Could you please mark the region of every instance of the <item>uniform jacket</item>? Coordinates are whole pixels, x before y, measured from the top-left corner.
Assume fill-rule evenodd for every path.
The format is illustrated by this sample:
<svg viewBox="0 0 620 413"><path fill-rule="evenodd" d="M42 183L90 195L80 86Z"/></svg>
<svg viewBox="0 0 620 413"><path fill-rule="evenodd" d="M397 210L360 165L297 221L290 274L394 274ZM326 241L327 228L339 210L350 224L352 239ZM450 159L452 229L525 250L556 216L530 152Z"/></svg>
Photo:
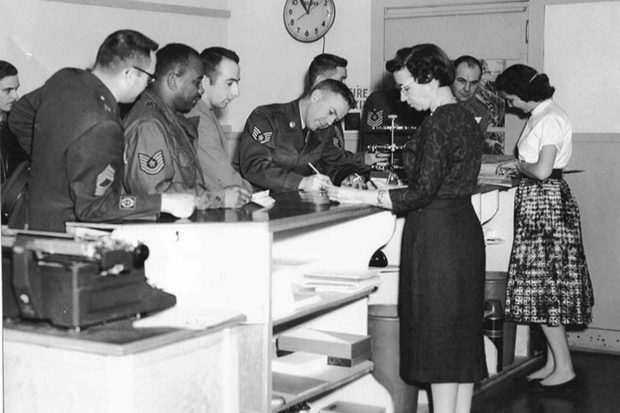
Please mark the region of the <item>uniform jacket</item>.
<svg viewBox="0 0 620 413"><path fill-rule="evenodd" d="M22 97L12 108L9 124L24 148L31 153L31 169L23 207L19 214L25 220L16 222L12 216L10 226L21 227L23 223L33 230L64 231L66 221L103 221L124 218L155 218L160 210L161 196L133 196L123 195L122 184L124 143L117 102L109 90L98 78L88 71L68 68L58 71L40 88Z"/></svg>
<svg viewBox="0 0 620 413"><path fill-rule="evenodd" d="M209 193L205 188L194 145L198 135L197 126L198 118L187 118L174 112L163 103L159 97L147 89L141 96L124 120L126 145L125 156L127 165L125 172L125 185L133 193L145 194L166 193L194 192L202 198L201 208L217 208L223 206L223 201L220 195Z"/></svg>
<svg viewBox="0 0 620 413"><path fill-rule="evenodd" d="M0 151L1 173L1 182L4 182L8 176L10 176L13 171L19 163L28 160L29 156L22 148L19 144L16 137L9 129L7 120L0 119Z"/></svg>
<svg viewBox="0 0 620 413"><path fill-rule="evenodd" d="M251 192L252 186L248 181L242 178L238 171L234 169L231 163L229 154L226 149L225 136L224 132L213 110L201 99L191 111L187 115L188 118L195 117L199 117L198 132L198 138L196 144L196 148L198 159L203 175L203 180L207 188L212 191L220 191L224 188L230 186L240 186Z"/></svg>
<svg viewBox="0 0 620 413"><path fill-rule="evenodd" d="M309 161L322 173L329 176L335 184L339 184L344 178L355 172L363 172L357 164L342 150L334 145L334 139L338 139L334 125L320 130L303 132L300 115L299 99L288 103L260 106L253 111L247 121L241 136L239 158L241 175L258 188L276 191L297 190L302 178L314 173L308 165Z"/></svg>

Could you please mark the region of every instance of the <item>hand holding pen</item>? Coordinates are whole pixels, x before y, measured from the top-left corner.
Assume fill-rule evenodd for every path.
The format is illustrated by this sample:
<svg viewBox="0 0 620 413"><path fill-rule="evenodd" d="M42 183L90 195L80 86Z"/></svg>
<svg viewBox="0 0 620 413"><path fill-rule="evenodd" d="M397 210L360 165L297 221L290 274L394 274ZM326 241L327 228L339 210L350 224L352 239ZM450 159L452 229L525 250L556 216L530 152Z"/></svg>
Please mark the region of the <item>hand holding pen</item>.
<svg viewBox="0 0 620 413"><path fill-rule="evenodd" d="M320 173L316 167L309 162L308 165L315 173L314 175L310 175L303 178L298 187L300 189L306 192L314 192L321 191L328 187L333 185L331 179L327 176Z"/></svg>

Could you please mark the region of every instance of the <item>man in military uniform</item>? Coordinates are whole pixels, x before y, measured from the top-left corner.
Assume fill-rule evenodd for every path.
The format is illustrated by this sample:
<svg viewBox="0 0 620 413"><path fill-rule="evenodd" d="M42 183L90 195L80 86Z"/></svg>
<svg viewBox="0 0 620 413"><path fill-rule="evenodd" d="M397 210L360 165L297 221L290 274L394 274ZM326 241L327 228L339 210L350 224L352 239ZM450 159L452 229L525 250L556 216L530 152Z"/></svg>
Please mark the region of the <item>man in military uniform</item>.
<svg viewBox="0 0 620 413"><path fill-rule="evenodd" d="M125 119L126 158L125 185L133 193L148 194L190 192L195 192L199 198L197 206L200 209L225 207L225 194L209 192L205 187L194 144L198 136L198 118L187 119L184 115L190 111L200 99L203 92L202 81L204 74L203 63L197 51L184 44L173 43L167 45L157 52L156 79L135 104Z"/></svg>
<svg viewBox="0 0 620 413"><path fill-rule="evenodd" d="M324 53L316 56L311 63L308 70L305 91L306 94L313 86L326 79L333 79L345 83L348 74L347 69L348 60L333 54ZM340 121L334 124L335 129L334 146L342 150L348 158L359 166L363 171L370 171L370 166L385 159L382 154L370 153L363 150L356 152L345 151L345 144L344 133Z"/></svg>
<svg viewBox="0 0 620 413"><path fill-rule="evenodd" d="M370 94L364 104L361 116L360 135L360 145L358 149L360 151L366 150L369 145L391 144L391 132L386 128L392 125L389 115L396 115L395 122L395 126L409 127L402 129L397 129L395 135L395 144L402 145L413 135L415 128L419 126L428 115L429 111L420 112L410 107L407 103L400 100L400 89L394 88L375 91Z"/></svg>
<svg viewBox="0 0 620 413"><path fill-rule="evenodd" d="M132 102L145 88L155 65L156 43L140 33L129 30L120 30L107 37L99 48L93 71L68 68L58 71L40 88L24 96L14 106L8 123L24 148L31 148L31 169L25 194L11 217L10 227L25 227L33 230L64 231L66 221L102 221L120 219L155 218L161 210L180 217L188 217L194 211L195 199L193 194L137 196L122 194L123 155L124 141L118 110L118 102Z"/></svg>
<svg viewBox="0 0 620 413"><path fill-rule="evenodd" d="M240 170L242 175L258 188L279 191L293 190L316 191L334 183L347 185L360 183L360 167L349 159L344 152L334 145L335 130L334 123L343 118L356 103L351 91L341 82L331 79L327 79L317 84L305 95L301 98L285 104L272 104L256 108L249 117L240 138ZM320 173L316 174L310 164L316 167Z"/></svg>
<svg viewBox="0 0 620 413"><path fill-rule="evenodd" d="M239 96L240 69L238 56L234 51L220 47L211 47L201 51L201 56L205 70L203 81L204 93L196 105L186 116L199 118L198 131L198 139L196 143L197 154L206 187L211 191L223 191L228 187L237 189L229 194L235 195L235 199L231 199L233 206L240 207L249 201L252 190L252 185L240 175L231 163L229 154L226 148L226 138L215 111L226 108L230 102Z"/></svg>
<svg viewBox="0 0 620 413"><path fill-rule="evenodd" d="M456 59L453 64L455 71L455 79L451 87L452 91L458 102L472 114L477 122L482 133L486 137L490 119L490 114L488 109L484 103L476 97L476 93L480 85L482 74L482 67L480 63L475 57L464 55Z"/></svg>

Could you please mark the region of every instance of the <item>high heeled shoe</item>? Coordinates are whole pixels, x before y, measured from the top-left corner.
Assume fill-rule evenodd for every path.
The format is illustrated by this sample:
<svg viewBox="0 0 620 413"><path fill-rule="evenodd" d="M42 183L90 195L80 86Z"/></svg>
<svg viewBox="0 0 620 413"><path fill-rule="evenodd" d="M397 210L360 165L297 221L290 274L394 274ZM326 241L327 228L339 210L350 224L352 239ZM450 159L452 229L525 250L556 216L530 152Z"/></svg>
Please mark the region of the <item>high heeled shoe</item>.
<svg viewBox="0 0 620 413"><path fill-rule="evenodd" d="M570 390L574 390L577 386L577 378L575 377L566 382L554 385L545 385L541 383L541 380L537 381L531 381L528 385L528 389L533 392L556 393L561 393Z"/></svg>

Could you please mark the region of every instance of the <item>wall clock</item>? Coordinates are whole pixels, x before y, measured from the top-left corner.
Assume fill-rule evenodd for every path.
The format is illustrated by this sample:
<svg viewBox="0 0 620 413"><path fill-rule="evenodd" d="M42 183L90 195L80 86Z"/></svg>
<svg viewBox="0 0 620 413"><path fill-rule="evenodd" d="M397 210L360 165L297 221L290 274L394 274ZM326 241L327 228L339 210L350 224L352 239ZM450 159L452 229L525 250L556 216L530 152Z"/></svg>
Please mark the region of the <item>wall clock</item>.
<svg viewBox="0 0 620 413"><path fill-rule="evenodd" d="M334 0L286 0L283 12L283 18L285 26L289 34L295 39L302 42L313 42L323 37L333 25L335 17L335 7Z"/></svg>

